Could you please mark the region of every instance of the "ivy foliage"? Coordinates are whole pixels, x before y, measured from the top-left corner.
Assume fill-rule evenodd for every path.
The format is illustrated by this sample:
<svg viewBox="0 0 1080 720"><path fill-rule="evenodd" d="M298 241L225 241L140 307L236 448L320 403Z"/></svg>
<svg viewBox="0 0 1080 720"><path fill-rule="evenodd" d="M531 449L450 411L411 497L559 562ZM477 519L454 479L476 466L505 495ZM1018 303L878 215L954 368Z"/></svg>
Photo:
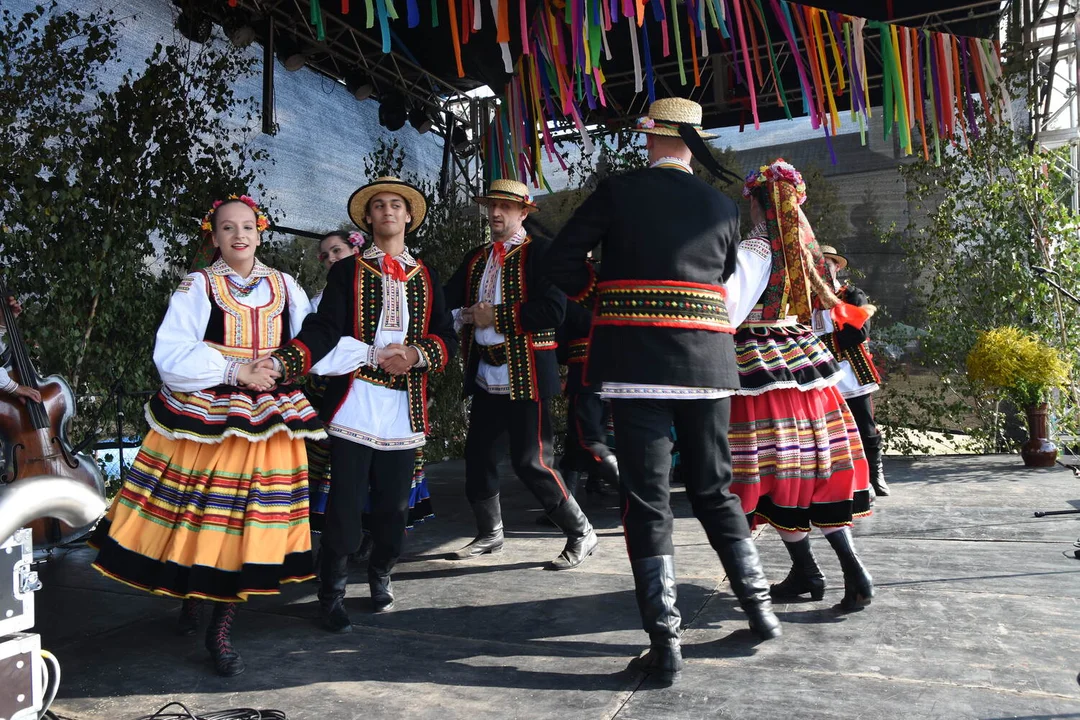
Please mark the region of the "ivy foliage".
<svg viewBox="0 0 1080 720"><path fill-rule="evenodd" d="M254 166L266 157L249 143L255 101L235 95L236 81L253 71L252 62L226 42L158 44L142 66L125 71L117 82L107 80L110 68L119 62L118 39L125 26L111 11L60 12L54 2L21 15L0 10L0 178L0 263L10 290L22 299L27 310L21 324L41 374L64 374L81 400L79 421L95 427L96 410L116 384L143 389L159 384L151 359L152 340L171 293L197 243L199 220L214 199L236 192L259 192ZM141 431L134 403L126 433Z"/></svg>

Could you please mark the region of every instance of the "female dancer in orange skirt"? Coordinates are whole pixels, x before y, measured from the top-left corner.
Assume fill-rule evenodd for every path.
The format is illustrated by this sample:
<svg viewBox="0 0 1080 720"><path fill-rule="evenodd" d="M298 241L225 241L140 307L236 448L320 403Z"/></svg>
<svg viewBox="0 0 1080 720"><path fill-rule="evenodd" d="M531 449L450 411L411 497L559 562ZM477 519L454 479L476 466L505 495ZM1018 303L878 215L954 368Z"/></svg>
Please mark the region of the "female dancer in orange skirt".
<svg viewBox="0 0 1080 720"><path fill-rule="evenodd" d="M839 319L850 306L843 305L821 280L825 265L810 226L799 206L806 200L803 178L794 167L780 159L749 174L743 192L750 201L753 229L739 247L737 273L727 282L729 314L738 328L735 338L741 388L732 400L729 439L733 461L733 492L739 495L752 522L767 522L778 530L794 563L786 579L770 588L774 599L789 598L808 593L816 600L823 598L826 583L812 553L808 534L811 526L819 526L840 560L846 588L840 607L850 611L869 603L874 593L872 579L857 555L850 530L853 518L869 514L869 472L854 419L835 385L841 378L840 366L808 326L814 303L820 303Z"/></svg>
<svg viewBox="0 0 1080 720"><path fill-rule="evenodd" d="M254 255L269 221L249 197L234 197L216 204L203 223L221 257L210 266L186 276L173 295L155 341L154 362L165 384L145 407L150 430L93 543L100 551L93 566L109 577L152 593L184 599L180 629L194 635L200 599L214 601L213 619L205 641L218 673L228 677L244 671L244 663L230 641L237 604L251 596L278 593L280 584L313 578L308 516L307 459L303 440L325 436L320 421L299 388L275 385L276 372L255 368L250 362L285 343L296 333L309 309L308 297L290 276L261 264Z"/></svg>

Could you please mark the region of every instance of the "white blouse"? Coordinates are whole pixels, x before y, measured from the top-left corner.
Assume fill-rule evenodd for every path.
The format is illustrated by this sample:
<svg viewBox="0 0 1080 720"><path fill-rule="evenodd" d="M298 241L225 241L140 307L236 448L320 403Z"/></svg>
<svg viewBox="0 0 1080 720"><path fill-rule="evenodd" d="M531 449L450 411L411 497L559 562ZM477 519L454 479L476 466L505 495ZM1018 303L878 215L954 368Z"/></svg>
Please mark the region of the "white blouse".
<svg viewBox="0 0 1080 720"><path fill-rule="evenodd" d="M186 275L172 296L164 319L157 332L153 355L154 362L164 384L176 392L195 392L223 384L234 384L238 361L226 358L220 351L203 341L213 304L209 291L207 278L200 271ZM308 296L290 275L282 273L288 296L290 336L296 336L310 308ZM271 300L270 282L264 279L247 296L241 297L234 294L235 301L244 306L253 308L265 305ZM242 284L246 284L258 274L266 275L271 270L257 261L251 278L242 278L233 270L229 274Z"/></svg>

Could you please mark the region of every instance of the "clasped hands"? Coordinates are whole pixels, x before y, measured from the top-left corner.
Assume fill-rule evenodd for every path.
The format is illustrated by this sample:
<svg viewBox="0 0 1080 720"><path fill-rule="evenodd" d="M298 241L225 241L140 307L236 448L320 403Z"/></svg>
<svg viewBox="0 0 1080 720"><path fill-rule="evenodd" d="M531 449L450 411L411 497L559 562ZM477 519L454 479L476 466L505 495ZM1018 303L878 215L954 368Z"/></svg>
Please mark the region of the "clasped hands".
<svg viewBox="0 0 1080 720"><path fill-rule="evenodd" d="M461 310L460 319L465 324L472 324L478 328L486 328L494 325L495 317L494 305L486 302L479 302L472 306Z"/></svg>
<svg viewBox="0 0 1080 720"><path fill-rule="evenodd" d="M273 389L283 374L271 354L258 358L255 362L241 366L237 375L238 382L242 388L263 392ZM376 349L375 357L379 367L392 375L404 375L420 361L419 351L415 348L398 343L394 343Z"/></svg>

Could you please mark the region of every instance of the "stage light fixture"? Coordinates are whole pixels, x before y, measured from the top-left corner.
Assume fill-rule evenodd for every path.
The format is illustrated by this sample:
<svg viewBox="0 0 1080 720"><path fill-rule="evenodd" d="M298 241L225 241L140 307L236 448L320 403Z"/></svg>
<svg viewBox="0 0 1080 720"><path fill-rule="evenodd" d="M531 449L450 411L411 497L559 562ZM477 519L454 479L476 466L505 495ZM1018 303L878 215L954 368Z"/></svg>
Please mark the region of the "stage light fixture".
<svg viewBox="0 0 1080 720"><path fill-rule="evenodd" d="M409 113L409 123L416 129L418 133L423 134L431 130L433 126L433 120L429 114L423 106L417 104Z"/></svg>
<svg viewBox="0 0 1080 720"><path fill-rule="evenodd" d="M378 117L380 125L392 131L396 131L402 128L406 121L408 113L404 96L399 91L390 91L381 98Z"/></svg>
<svg viewBox="0 0 1080 720"><path fill-rule="evenodd" d="M464 127L459 125L455 127L452 133L453 152L459 156L467 156L472 149L472 145L469 139L468 134Z"/></svg>
<svg viewBox="0 0 1080 720"><path fill-rule="evenodd" d="M256 34L255 28L250 23L244 22L235 26L228 30L228 36L231 43L235 46L241 48L247 47L255 40Z"/></svg>
<svg viewBox="0 0 1080 720"><path fill-rule="evenodd" d="M212 20L206 15L188 9L181 11L176 20L176 28L183 37L195 43L205 43L210 39L212 32Z"/></svg>
<svg viewBox="0 0 1080 720"><path fill-rule="evenodd" d="M359 102L368 99L374 90L374 86L370 77L362 69L357 68L350 71L345 77L345 82L348 92L354 96Z"/></svg>
<svg viewBox="0 0 1080 720"><path fill-rule="evenodd" d="M293 72L302 68L306 63L307 57L303 49L295 39L288 37L278 37L276 40L277 56L287 71Z"/></svg>

